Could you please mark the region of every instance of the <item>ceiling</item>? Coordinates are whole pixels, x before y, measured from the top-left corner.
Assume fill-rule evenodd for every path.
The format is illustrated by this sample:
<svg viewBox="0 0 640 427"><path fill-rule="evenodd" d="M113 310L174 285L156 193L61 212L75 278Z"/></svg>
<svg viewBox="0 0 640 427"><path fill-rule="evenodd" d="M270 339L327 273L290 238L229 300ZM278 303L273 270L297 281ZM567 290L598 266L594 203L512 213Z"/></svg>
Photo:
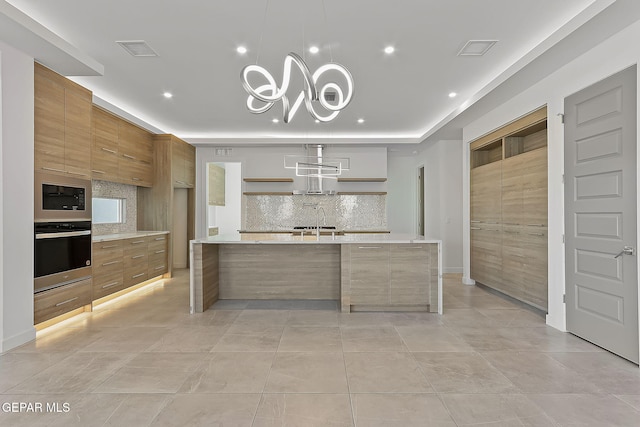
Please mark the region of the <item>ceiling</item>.
<svg viewBox="0 0 640 427"><path fill-rule="evenodd" d="M235 0L231 1L189 0L180 1L136 0L87 1L83 0L9 0L8 2L105 67L103 76L79 76L72 79L93 91L98 103L123 110L146 123L150 129L174 134L196 144L277 143L312 141L352 144L358 143L415 144L430 138L461 137L462 114L535 61L613 2L613 0L406 0L394 1L372 0ZM303 107L288 124L283 123L281 102L264 114L251 114L246 107L247 94L241 85L240 72L244 66L257 63L272 73L279 85L282 80L283 60L290 51L303 56L312 73L320 66L332 60L345 66L353 75L355 86L353 101L330 123L316 123ZM133 58L115 41L144 39L160 56ZM498 41L485 56L456 56L465 43L473 39ZM303 87L296 69L287 96L293 100ZM311 44L321 48L317 55L307 52ZM235 51L240 44L249 50L243 56ZM386 46L396 47L392 54L383 53ZM163 97L165 90L174 94L170 100Z"/></svg>

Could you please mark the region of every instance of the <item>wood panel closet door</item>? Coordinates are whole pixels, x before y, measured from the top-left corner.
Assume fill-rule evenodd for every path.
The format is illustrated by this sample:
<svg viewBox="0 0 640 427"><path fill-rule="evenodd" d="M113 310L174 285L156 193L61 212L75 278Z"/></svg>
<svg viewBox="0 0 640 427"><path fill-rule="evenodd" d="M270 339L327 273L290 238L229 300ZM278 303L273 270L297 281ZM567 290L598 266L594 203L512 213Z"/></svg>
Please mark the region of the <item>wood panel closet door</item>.
<svg viewBox="0 0 640 427"><path fill-rule="evenodd" d="M501 203L502 189L501 185L502 167L502 161L498 161L492 163L477 167L471 170L471 217L472 221L493 224L498 224L501 220Z"/></svg>

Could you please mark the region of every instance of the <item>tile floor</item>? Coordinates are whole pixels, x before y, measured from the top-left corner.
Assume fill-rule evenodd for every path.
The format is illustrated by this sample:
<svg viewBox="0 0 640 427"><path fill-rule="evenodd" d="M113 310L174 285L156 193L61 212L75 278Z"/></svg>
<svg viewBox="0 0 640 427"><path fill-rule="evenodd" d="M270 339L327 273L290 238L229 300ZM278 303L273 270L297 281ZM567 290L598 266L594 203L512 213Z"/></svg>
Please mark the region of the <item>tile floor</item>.
<svg viewBox="0 0 640 427"><path fill-rule="evenodd" d="M127 299L115 301L57 327L39 333L37 340L0 356L0 426L108 426L358 426L636 426L640 425L640 370L636 366L575 337L546 327L542 317L483 289L461 285L457 275L445 279L444 316L424 313L367 313L339 314L335 303L222 301L204 314L188 315L188 271L177 272L176 277ZM9 413L11 402L42 404L42 412Z"/></svg>

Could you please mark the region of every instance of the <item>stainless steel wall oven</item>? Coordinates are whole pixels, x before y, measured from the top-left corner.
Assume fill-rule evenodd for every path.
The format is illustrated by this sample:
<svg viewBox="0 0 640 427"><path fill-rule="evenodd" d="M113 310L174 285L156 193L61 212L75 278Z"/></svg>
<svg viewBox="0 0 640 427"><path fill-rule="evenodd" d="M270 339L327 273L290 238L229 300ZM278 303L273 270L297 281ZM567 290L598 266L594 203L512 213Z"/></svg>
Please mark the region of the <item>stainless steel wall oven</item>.
<svg viewBox="0 0 640 427"><path fill-rule="evenodd" d="M34 292L39 292L91 277L91 221L80 221L78 222L44 222L35 224Z"/></svg>
<svg viewBox="0 0 640 427"><path fill-rule="evenodd" d="M91 277L91 250L92 246L91 231L91 181L82 178L60 176L36 171L35 177L34 200L35 209L34 240L34 292L36 293Z"/></svg>

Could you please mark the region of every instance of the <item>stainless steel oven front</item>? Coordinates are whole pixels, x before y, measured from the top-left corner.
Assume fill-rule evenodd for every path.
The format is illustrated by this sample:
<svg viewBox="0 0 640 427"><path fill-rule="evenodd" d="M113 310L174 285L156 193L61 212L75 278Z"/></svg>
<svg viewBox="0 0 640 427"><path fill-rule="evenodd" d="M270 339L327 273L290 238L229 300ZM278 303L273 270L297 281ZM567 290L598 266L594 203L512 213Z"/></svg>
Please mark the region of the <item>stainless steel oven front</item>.
<svg viewBox="0 0 640 427"><path fill-rule="evenodd" d="M67 222L36 222L34 227L35 231L34 277L34 292L36 293L91 277L91 249L92 245L90 221L69 221Z"/></svg>
<svg viewBox="0 0 640 427"><path fill-rule="evenodd" d="M34 214L35 222L70 221L91 221L92 217L91 204L91 180L59 175L37 171L35 175L34 186Z"/></svg>

